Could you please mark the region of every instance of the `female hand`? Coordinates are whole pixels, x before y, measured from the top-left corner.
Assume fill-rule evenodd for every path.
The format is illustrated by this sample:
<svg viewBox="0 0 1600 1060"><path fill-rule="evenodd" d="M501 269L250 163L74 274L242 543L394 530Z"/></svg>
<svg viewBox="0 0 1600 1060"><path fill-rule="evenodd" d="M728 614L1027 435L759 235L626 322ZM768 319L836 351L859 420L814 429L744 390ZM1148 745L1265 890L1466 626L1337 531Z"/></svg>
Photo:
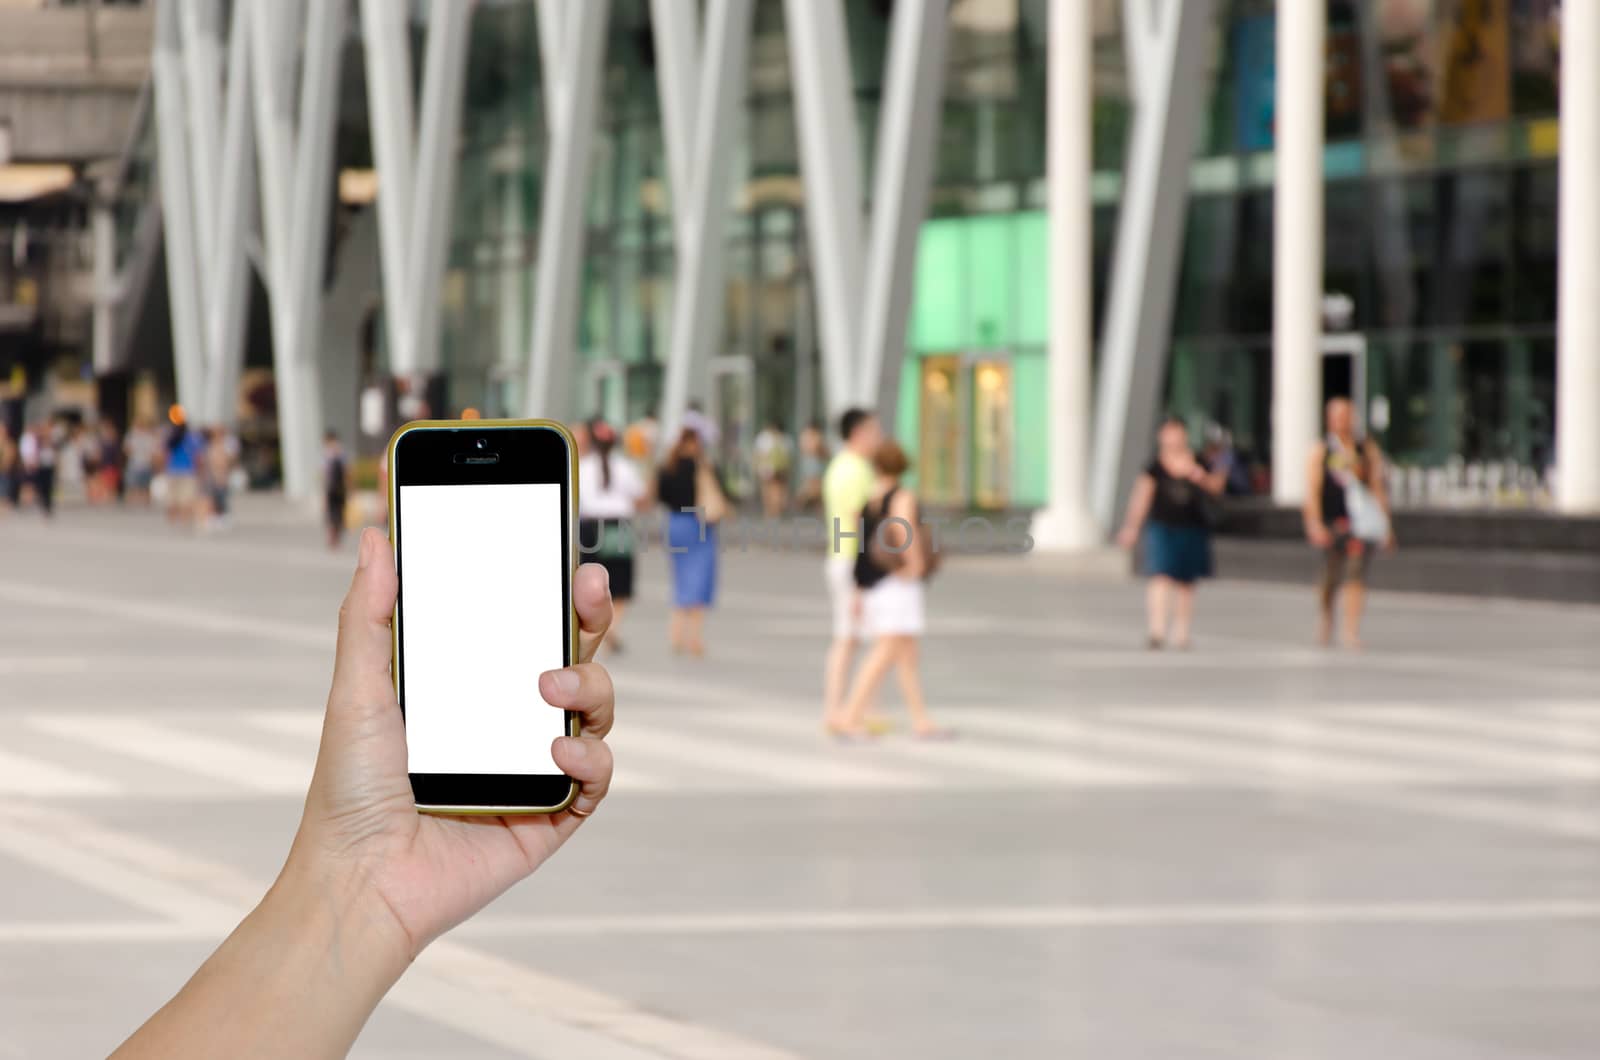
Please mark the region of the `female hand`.
<svg viewBox="0 0 1600 1060"><path fill-rule="evenodd" d="M1116 538L1118 545L1125 549L1132 549L1137 545L1139 536L1138 528L1130 526L1124 526L1119 531Z"/></svg>
<svg viewBox="0 0 1600 1060"><path fill-rule="evenodd" d="M612 777L612 753L603 740L613 724L614 693L608 673L592 660L612 618L607 575L597 564L580 567L574 580L573 597L580 625L579 663L538 677L539 690L549 709L570 709L581 716L581 736L556 738L552 750L556 764L582 785L571 812L527 817L449 817L418 814L409 781L404 726L390 674L391 620L398 581L391 548L379 531L368 529L362 534L357 572L340 612L337 658L316 768L285 875L304 872L345 894L351 889L378 899L392 916L409 958L413 958L433 939L472 915L547 859L601 803Z"/></svg>

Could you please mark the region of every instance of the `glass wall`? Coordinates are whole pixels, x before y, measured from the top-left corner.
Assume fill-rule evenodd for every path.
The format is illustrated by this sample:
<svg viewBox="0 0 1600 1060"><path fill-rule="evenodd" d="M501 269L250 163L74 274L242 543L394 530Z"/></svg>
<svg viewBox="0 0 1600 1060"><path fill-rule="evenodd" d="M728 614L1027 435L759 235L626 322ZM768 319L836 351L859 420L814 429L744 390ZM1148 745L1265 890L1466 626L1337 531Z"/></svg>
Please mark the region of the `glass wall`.
<svg viewBox="0 0 1600 1060"><path fill-rule="evenodd" d="M1550 460L1553 408L1559 28L1556 0L1330 0L1327 44L1325 289L1350 309L1338 326L1366 341L1367 416L1373 435L1402 462L1422 469L1504 461L1537 470ZM1047 0L955 0L930 218L923 230L897 429L918 454L929 495L951 505L1030 506L1045 501L1045 78ZM1219 4L1185 234L1166 401L1202 435L1223 430L1260 465L1254 484L1265 490L1270 438L1275 19L1273 0L1235 0ZM475 17L444 323L447 404L498 414L519 410L536 253L545 133L533 4L482 4ZM725 457L736 479L748 472L747 444L762 420L776 419L792 431L821 410L818 344L782 0L758 0L733 191L726 215L727 286L709 393L697 396L724 425ZM658 402L671 320L675 259L647 0L613 0L591 194L578 353L579 409L626 422ZM1130 111L1117 4L1096 5L1094 145L1096 277L1108 276ZM846 3L864 158L870 171L891 2ZM1106 291L1096 283L1096 322Z"/></svg>
<svg viewBox="0 0 1600 1060"><path fill-rule="evenodd" d="M1358 334L1367 344L1367 421L1371 432L1402 465L1447 471L1463 481L1474 464L1541 471L1549 462L1553 430L1556 208L1555 136L1559 35L1555 0L1336 0L1328 6L1324 290L1349 311L1328 328ZM1265 463L1269 455L1272 203L1269 167L1256 162L1272 148L1273 4L1239 2L1226 11L1211 101L1207 152L1195 165L1168 394L1172 409L1196 425L1227 428L1240 446Z"/></svg>

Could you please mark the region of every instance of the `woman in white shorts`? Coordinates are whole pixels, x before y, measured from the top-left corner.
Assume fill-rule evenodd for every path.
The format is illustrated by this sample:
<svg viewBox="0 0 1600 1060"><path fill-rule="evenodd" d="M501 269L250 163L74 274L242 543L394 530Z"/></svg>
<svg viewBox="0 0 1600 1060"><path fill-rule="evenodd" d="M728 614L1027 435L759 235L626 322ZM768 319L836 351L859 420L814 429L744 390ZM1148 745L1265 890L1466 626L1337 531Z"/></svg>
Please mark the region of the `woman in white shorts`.
<svg viewBox="0 0 1600 1060"><path fill-rule="evenodd" d="M925 629L925 580L935 564L931 544L919 522L919 507L914 493L899 484L911 464L902 448L892 440L884 443L874 455L873 465L879 480L863 514L863 546L857 560L855 579L861 597L862 632L876 640L857 675L846 704L842 737L859 738L869 735L864 721L868 709L890 669L894 669L917 737L927 739L948 738L952 733L935 725L927 713L919 672L920 638Z"/></svg>

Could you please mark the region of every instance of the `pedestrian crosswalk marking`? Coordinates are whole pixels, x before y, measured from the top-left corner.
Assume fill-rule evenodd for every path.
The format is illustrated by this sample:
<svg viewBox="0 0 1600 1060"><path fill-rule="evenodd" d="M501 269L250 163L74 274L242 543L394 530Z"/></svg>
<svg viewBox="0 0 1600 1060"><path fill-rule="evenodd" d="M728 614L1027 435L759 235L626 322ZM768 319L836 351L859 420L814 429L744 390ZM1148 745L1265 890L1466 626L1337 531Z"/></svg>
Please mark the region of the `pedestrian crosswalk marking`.
<svg viewBox="0 0 1600 1060"><path fill-rule="evenodd" d="M1203 735L1116 724L1120 714L1100 713L1090 719L1077 716L1040 715L972 708L949 715L968 730L985 731L1032 742L1063 742L1094 749L1096 753L1177 761L1185 769L1204 778L1238 783L1261 777L1312 780L1335 783L1396 783L1421 779L1415 773L1347 758L1250 745Z"/></svg>
<svg viewBox="0 0 1600 1060"><path fill-rule="evenodd" d="M629 723L615 730L610 738L623 761L636 754L645 760L647 770L656 762L688 763L703 771L708 786L716 786L719 779L746 778L763 780L780 787L913 788L927 786L925 778L896 769L802 751L772 749L715 735L718 727L711 723L686 725L678 732L661 725Z"/></svg>
<svg viewBox="0 0 1600 1060"><path fill-rule="evenodd" d="M105 779L32 758L0 750L0 794L40 798L55 797L112 796L122 792L120 786Z"/></svg>
<svg viewBox="0 0 1600 1060"><path fill-rule="evenodd" d="M1401 703L1276 710L1227 706L1078 708L945 705L936 716L957 728L960 738L947 743L914 741L902 730L867 746L837 747L823 736L811 703L778 699L759 710L671 705L624 718L610 737L618 762L615 787L619 792L999 790L1029 788L1318 785L1325 790L1567 784L1600 780L1600 717L1575 703L1538 710L1513 704L1495 712ZM0 724L0 794L36 799L167 798L185 795L301 796L311 776L322 723L321 711L298 709L239 712L150 709L140 716L89 711L26 715ZM679 703L697 689L685 682Z"/></svg>
<svg viewBox="0 0 1600 1060"><path fill-rule="evenodd" d="M1600 780L1600 756L1554 748L1542 753L1488 744L1449 728L1427 733L1406 732L1383 725L1381 718L1362 718L1333 713L1318 716L1262 714L1258 711L1212 709L1186 717L1184 724L1260 741L1281 741L1297 747L1338 749L1389 757L1412 757L1463 770L1462 779L1471 779L1484 771L1526 775L1551 774L1577 780Z"/></svg>
<svg viewBox="0 0 1600 1060"><path fill-rule="evenodd" d="M73 714L29 717L28 724L33 728L107 751L112 751L158 765L223 782L249 791L266 794L303 794L311 776L313 761L310 757L293 757L260 750L230 739L199 735L186 729L181 722L161 723L118 716Z"/></svg>
<svg viewBox="0 0 1600 1060"><path fill-rule="evenodd" d="M1445 711L1409 705L1383 705L1352 708L1348 713L1353 717L1372 718L1429 734L1475 733L1499 746L1514 744L1540 751L1586 749L1600 754L1600 727L1585 721L1570 710L1578 704L1559 703L1490 713L1482 710L1461 710Z"/></svg>
<svg viewBox="0 0 1600 1060"><path fill-rule="evenodd" d="M971 730L965 730L961 739L947 742L883 740L870 746L848 749L833 749L833 755L854 753L857 758L873 761L888 758L896 762L927 766L928 787L960 787L1006 777L1005 786L1013 786L1024 780L1065 786L1080 785L1158 785L1176 783L1182 778L1168 771L1095 760L1060 748L1042 751L1013 743L1001 745L981 739ZM769 713L731 713L718 718L723 725L741 729L814 741L813 719Z"/></svg>

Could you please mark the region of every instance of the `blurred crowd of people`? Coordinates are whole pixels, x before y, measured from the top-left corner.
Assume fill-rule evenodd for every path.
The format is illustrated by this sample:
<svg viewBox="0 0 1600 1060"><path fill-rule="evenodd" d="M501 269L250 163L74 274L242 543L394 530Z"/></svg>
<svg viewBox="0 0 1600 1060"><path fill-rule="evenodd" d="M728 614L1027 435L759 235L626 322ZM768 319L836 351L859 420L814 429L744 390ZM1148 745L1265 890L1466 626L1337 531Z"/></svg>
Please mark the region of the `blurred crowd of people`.
<svg viewBox="0 0 1600 1060"><path fill-rule="evenodd" d="M16 433L0 422L0 493L11 512L35 510L48 519L53 515L58 496L80 498L93 507L117 504L164 508L170 522L209 531L226 528L232 493L242 488L238 437L220 427L199 428L188 423L180 407L174 407L164 428L147 418L139 418L124 429L108 418L92 422L41 416Z"/></svg>

